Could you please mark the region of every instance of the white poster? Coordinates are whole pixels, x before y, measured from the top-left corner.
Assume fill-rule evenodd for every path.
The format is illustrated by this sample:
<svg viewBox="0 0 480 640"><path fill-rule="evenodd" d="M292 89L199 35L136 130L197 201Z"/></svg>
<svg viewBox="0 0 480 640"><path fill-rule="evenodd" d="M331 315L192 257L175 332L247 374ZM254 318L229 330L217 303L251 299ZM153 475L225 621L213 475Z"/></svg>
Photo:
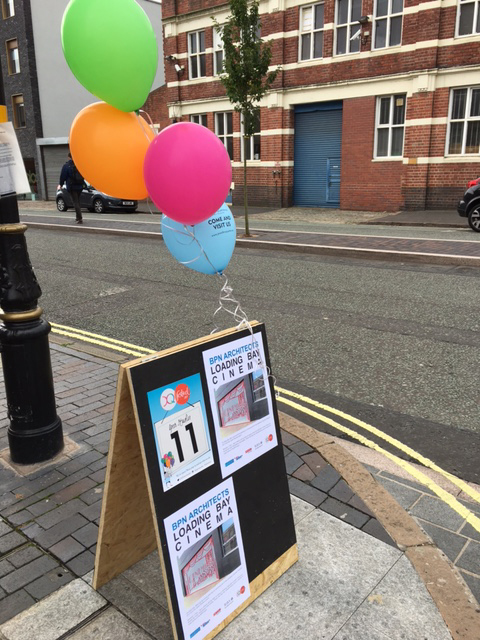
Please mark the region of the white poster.
<svg viewBox="0 0 480 640"><path fill-rule="evenodd" d="M277 440L268 375L265 364L265 355L261 333L256 333L203 352L204 365L219 452L219 457L223 478L277 446Z"/></svg>
<svg viewBox="0 0 480 640"><path fill-rule="evenodd" d="M23 194L31 191L20 149L13 126L11 122L0 123L0 197L9 193Z"/></svg>
<svg viewBox="0 0 480 640"><path fill-rule="evenodd" d="M168 491L210 466L214 464L214 460L207 420L200 374L195 374L189 377L181 379L147 393L148 402L154 429L154 434L161 474L163 490Z"/></svg>
<svg viewBox="0 0 480 640"><path fill-rule="evenodd" d="M233 481L229 478L221 484L199 497L164 520L168 548L184 636L201 640L251 596L234 490Z"/></svg>

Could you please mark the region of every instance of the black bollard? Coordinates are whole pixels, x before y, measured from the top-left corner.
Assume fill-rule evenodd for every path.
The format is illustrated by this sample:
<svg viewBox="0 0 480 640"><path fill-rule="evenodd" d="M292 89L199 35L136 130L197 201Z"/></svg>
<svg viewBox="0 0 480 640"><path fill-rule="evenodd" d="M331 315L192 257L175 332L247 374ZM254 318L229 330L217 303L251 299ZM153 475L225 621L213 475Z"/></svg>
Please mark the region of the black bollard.
<svg viewBox="0 0 480 640"><path fill-rule="evenodd" d="M11 194L0 198L0 344L9 420L8 439L12 461L21 464L33 464L53 458L63 447L62 423L56 412L55 398L48 337L51 327L41 316L43 311L37 304L41 291L29 259L25 237L26 225L20 224L16 194Z"/></svg>

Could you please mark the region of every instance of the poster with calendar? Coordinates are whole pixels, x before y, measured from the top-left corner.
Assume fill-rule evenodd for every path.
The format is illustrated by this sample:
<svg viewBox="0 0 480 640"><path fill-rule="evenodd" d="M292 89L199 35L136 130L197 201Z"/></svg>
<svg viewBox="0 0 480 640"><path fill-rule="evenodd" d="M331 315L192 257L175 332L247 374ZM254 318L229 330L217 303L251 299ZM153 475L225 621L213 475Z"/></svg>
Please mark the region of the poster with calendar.
<svg viewBox="0 0 480 640"><path fill-rule="evenodd" d="M161 471L163 488L166 492L214 463L200 375L196 374L148 392L148 401L153 424L155 440Z"/></svg>

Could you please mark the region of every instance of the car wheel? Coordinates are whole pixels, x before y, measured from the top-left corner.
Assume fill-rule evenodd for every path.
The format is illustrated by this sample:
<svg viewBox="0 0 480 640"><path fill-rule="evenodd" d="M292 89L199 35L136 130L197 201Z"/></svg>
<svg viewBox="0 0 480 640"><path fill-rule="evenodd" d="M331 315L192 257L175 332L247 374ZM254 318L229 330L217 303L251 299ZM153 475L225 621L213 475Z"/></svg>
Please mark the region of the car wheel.
<svg viewBox="0 0 480 640"><path fill-rule="evenodd" d="M103 213L105 209L104 201L100 198L96 198L93 203L94 211L97 213Z"/></svg>
<svg viewBox="0 0 480 640"><path fill-rule="evenodd" d="M58 197L56 201L56 204L58 211L63 212L67 211L68 207L67 207L65 202L63 198L62 197Z"/></svg>
<svg viewBox="0 0 480 640"><path fill-rule="evenodd" d="M476 208L471 210L468 215L468 222L470 227L473 231L480 232L480 207L476 207Z"/></svg>

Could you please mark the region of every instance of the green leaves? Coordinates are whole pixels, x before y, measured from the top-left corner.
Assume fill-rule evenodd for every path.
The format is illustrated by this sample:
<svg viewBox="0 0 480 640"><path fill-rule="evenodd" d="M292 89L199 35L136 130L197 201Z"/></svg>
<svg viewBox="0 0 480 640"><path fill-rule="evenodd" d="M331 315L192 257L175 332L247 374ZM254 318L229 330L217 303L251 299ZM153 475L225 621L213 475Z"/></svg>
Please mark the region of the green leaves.
<svg viewBox="0 0 480 640"><path fill-rule="evenodd" d="M225 23L221 25L213 18L214 23L222 38L224 46L224 59L223 72L219 77L225 88L228 98L234 105L235 110L242 114L245 137L250 137L255 131L255 111L258 107L258 103L271 87L278 73L278 69L274 71L269 71L272 56L271 45L263 42L260 36L260 21L258 0L230 0L231 14Z"/></svg>

